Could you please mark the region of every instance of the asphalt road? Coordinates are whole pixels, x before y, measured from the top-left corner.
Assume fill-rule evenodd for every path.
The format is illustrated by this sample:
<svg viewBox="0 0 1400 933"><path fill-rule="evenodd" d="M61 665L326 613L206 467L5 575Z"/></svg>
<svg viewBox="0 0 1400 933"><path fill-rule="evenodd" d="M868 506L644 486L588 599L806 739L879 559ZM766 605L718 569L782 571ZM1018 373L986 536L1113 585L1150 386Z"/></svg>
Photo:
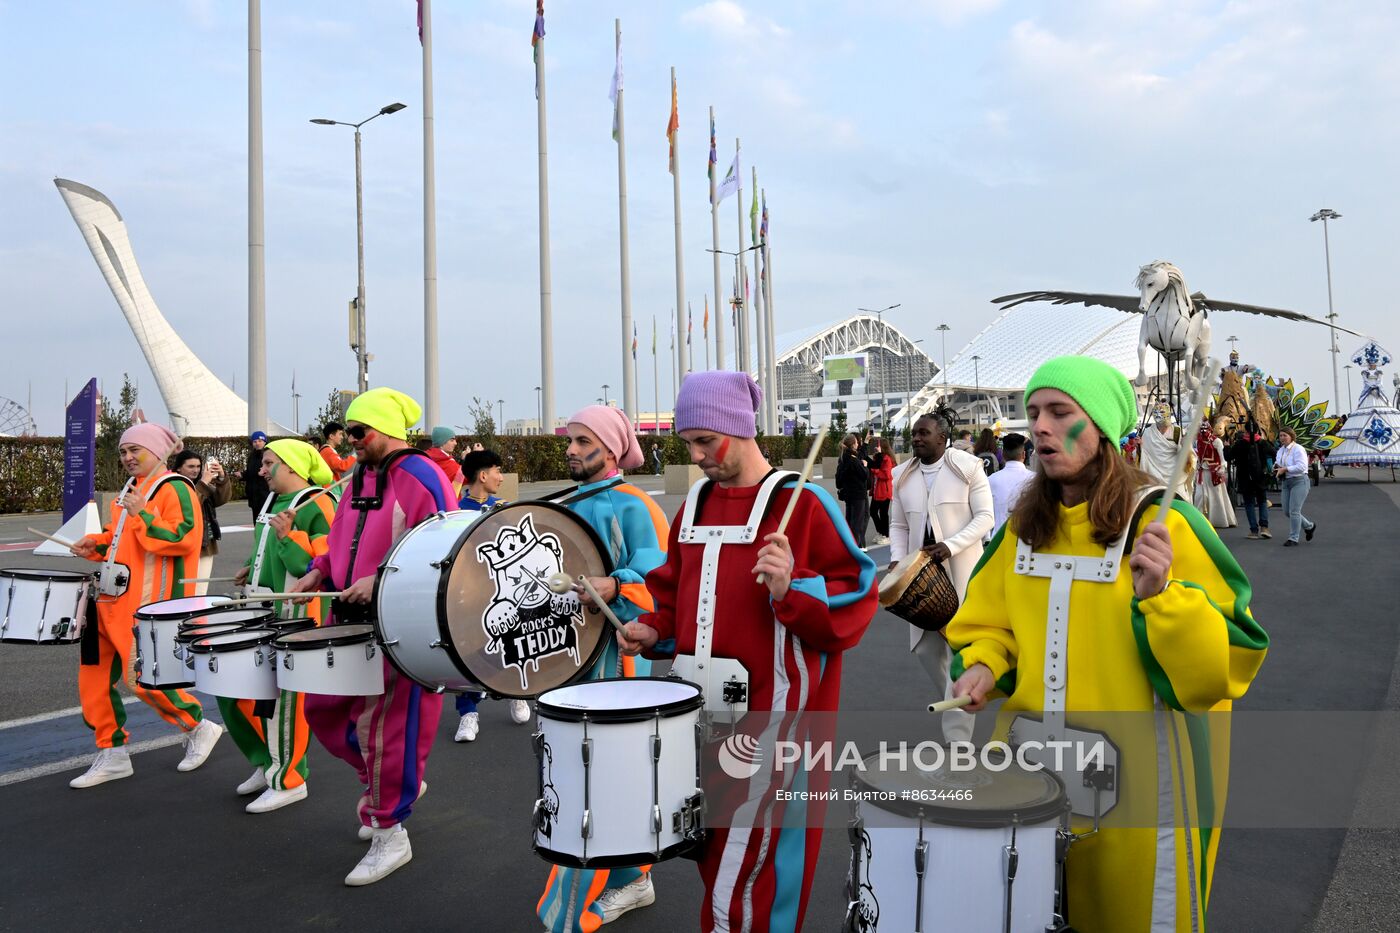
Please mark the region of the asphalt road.
<svg viewBox="0 0 1400 933"><path fill-rule="evenodd" d="M90 734L74 714L76 648L0 645L0 806L6 814L0 929L28 931L101 927L114 930L198 928L205 930L285 929L535 931L533 910L549 868L531 852L528 822L536 776L526 727L510 723L504 703L483 703L481 738L468 746L451 742L455 718L448 706L428 768L429 789L410 822L415 860L391 878L367 888L348 890L340 882L365 849L355 838L357 784L350 770L312 743L308 800L269 815L247 816L232 789L250 770L227 737L201 770L185 775L174 770L181 752L169 728L137 703L130 709L138 751L135 777L79 793L66 786L91 756ZM1388 489L1340 479L1312 491L1307 510L1319 523L1317 539L1306 547L1283 549L1280 541L1245 541L1243 527L1222 533L1255 584L1255 614L1273 638L1269 658L1240 709L1376 710L1394 707L1400 587L1392 566L1400 511ZM1397 834L1331 830L1228 830L1224 834L1209 915L1212 931L1395 930ZM916 712L928 699L925 678L908 654L905 625L881 612L861 645L845 656L843 708ZM692 862L674 859L655 867L658 902L609 926L621 932L694 930L702 891ZM848 850L843 833L827 832L806 929L837 931L845 905L842 888ZM57 516L0 516L0 567L70 565L4 546L33 539L24 527L57 528ZM247 532L230 531L215 574L230 574L246 552ZM1231 798L1270 778L1237 758L1232 767ZM251 514L239 503L220 511L225 525L247 524ZM1367 774L1346 774L1337 780L1360 789ZM658 496L666 513L675 514L678 499ZM1369 777L1391 784L1392 771Z"/></svg>

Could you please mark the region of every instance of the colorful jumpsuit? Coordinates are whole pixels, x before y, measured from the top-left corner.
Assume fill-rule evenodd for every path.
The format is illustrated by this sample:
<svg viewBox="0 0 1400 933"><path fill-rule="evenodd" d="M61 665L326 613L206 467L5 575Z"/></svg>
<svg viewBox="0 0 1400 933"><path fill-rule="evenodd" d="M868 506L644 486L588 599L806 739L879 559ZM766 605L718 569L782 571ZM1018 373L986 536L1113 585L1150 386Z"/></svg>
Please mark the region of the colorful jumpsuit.
<svg viewBox="0 0 1400 933"><path fill-rule="evenodd" d="M774 532L791 496L791 479L774 493L750 542L718 545L712 656L739 660L747 670L749 711L738 727L748 732L752 721L764 732L802 728L797 713L838 710L842 653L857 645L876 612L875 565L854 543L839 505L820 487L805 486L787 530L795 560L791 586L784 598L775 602L751 572L766 535ZM753 933L794 933L802 927L820 848L824 803L778 800L753 780L719 788L737 797L746 809L714 807L741 817L722 827L712 826L697 858L705 890L699 926L702 931L749 931ZM673 524L666 563L646 578L656 608L640 620L658 630L659 640L649 655L658 658L695 654L706 527L745 527L758 500L759 486L728 488L710 484L695 511L696 543L679 543L684 516ZM789 769L782 777L791 790L820 792L830 779L826 771ZM720 742L707 746L706 759L713 759ZM707 780L706 798L715 790Z"/></svg>
<svg viewBox="0 0 1400 933"><path fill-rule="evenodd" d="M385 658L385 689L382 695L354 696L306 695L305 716L318 740L333 754L352 765L365 789L359 808L363 824L384 829L406 820L418 795L425 766L441 713L442 697L402 676ZM414 452L394 459L384 482L378 471L356 466L358 475L341 499L327 539L327 552L316 557L311 565L322 572L326 590L339 590L364 577L372 577L395 542L409 529L439 511L451 511L454 500L446 476L425 456ZM346 620L337 618L338 606L332 609L329 625Z"/></svg>
<svg viewBox="0 0 1400 933"><path fill-rule="evenodd" d="M218 697L217 703L230 736L251 764L264 770L270 787L279 791L303 785L307 775L306 752L309 736L304 709L304 694L281 690L274 702ZM329 528L334 516L335 499L316 486L293 493L277 495L265 511L268 517L291 508L296 511L291 531L280 541L269 525L261 521L255 523L253 547L245 566L250 568L249 583L283 593L292 581L308 572L313 559L326 551ZM322 620L325 600L317 600L304 606L296 606L287 601L279 601L279 615L285 618L304 616Z"/></svg>
<svg viewBox="0 0 1400 933"><path fill-rule="evenodd" d="M1098 834L1074 844L1067 859L1069 923L1080 933L1203 931L1214 863L1219 846L1229 766L1228 714L1232 700L1243 696L1265 657L1269 638L1248 611L1252 587L1234 558L1199 510L1177 499L1166 522L1174 554L1168 587L1159 595L1138 600L1126 566L1110 583L1075 576L1069 585L1065 658L1065 722L1070 728L1099 729L1120 746L1119 809L1156 818L1116 828L1110 822ZM1061 509L1060 529L1050 544L1033 555L1018 555L1018 542L1009 522L995 535L970 581L962 607L947 628L955 679L976 662L987 665L1007 699L1002 714L1042 713L1046 704L1047 611L1053 581L1030 566L1037 557L1104 558L1105 546L1094 542L1086 504ZM1158 513L1149 506L1134 535Z"/></svg>
<svg viewBox="0 0 1400 933"><path fill-rule="evenodd" d="M623 622L631 621L652 610L653 602L644 582L647 574L664 563L669 529L664 513L644 491L616 476L594 483L581 485L560 501L586 521L604 542L616 568L611 574L620 584L619 596L608 605ZM602 923L602 913L596 902L606 889L621 887L636 880L651 867L592 870L553 866L536 909L539 917L551 933L593 933ZM649 660L620 656L615 638L608 637L599 658L588 675L588 679L624 676L647 676L650 672Z"/></svg>
<svg viewBox="0 0 1400 933"><path fill-rule="evenodd" d="M94 561L104 561L115 547L114 562L125 567L130 578L122 596L97 596L96 656L79 664L78 687L84 722L93 729L99 749L125 745L130 737L124 728L126 709L116 688L119 679L168 722L187 732L193 731L204 717L200 702L184 689L147 689L136 684L130 661L133 639L134 612L142 605L193 594L193 586L176 581L197 575L203 535L203 515L192 485L184 477L165 471L133 483L131 488L148 499L146 508L134 518L113 501L110 522L99 534L86 536L98 546Z"/></svg>

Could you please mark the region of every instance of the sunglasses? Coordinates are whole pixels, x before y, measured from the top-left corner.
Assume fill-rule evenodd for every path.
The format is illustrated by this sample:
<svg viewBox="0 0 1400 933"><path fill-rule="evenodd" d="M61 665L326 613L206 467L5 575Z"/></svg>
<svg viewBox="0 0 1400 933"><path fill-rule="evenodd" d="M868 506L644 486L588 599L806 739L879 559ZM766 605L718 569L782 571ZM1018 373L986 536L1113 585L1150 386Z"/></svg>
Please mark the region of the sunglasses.
<svg viewBox="0 0 1400 933"><path fill-rule="evenodd" d="M360 424L346 428L346 433L355 440L363 440L368 432L375 430Z"/></svg>

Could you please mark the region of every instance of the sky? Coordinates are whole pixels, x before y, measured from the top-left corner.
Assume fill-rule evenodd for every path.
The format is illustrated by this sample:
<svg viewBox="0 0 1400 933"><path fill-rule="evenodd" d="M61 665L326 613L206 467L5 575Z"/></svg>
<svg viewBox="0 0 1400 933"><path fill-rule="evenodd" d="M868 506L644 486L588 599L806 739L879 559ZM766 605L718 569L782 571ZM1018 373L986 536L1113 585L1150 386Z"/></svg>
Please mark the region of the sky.
<svg viewBox="0 0 1400 933"><path fill-rule="evenodd" d="M1400 6L1386 2L1263 0L962 0L559 2L545 4L556 414L622 393L616 146L611 137L614 16L623 22L632 310L640 333L639 398L649 410L655 377L650 354L651 316L659 317L662 399L670 394L667 320L676 300L671 179L665 138L672 66L678 71L685 282L699 348L703 302L711 290L707 107L715 106L722 174L738 136L770 207L776 331L796 332L899 302L885 318L941 359L936 326L947 322L949 357L995 317L992 296L1040 288L1129 294L1139 265L1164 258L1182 268L1189 288L1219 299L1327 314L1323 227L1307 218L1324 206L1344 215L1329 226L1337 321L1400 351L1387 301L1400 207L1395 154L1400 147ZM64 176L102 190L121 210L146 281L166 317L215 374L247 393L247 14L237 0L126 0L122 3L0 0L0 139L0 274L7 287L0 395L31 405L41 434L61 434L64 397L94 375L112 395L129 372L149 417L165 415L152 375L51 179ZM266 2L262 20L269 416L291 426L294 370L304 425L333 388L355 386L345 321L356 278L352 131L308 123L315 116L355 122L398 100L408 108L364 127L365 251L371 382L422 396L422 85L414 0ZM437 1L433 21L442 419L466 426L471 399L503 400L505 419L533 417L540 380L537 143L529 0ZM1332 397L1327 331L1245 314L1213 315L1218 353L1235 334L1245 360ZM738 222L733 198L720 205L721 249L735 250ZM1340 366L1362 341L1342 334Z"/></svg>

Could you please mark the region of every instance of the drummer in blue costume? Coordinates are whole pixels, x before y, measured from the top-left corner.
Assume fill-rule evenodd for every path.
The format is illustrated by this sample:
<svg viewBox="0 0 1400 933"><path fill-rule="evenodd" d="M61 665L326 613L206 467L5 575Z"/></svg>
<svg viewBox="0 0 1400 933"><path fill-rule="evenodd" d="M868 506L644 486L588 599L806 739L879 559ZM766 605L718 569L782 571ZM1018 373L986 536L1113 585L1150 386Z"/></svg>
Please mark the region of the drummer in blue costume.
<svg viewBox="0 0 1400 933"><path fill-rule="evenodd" d="M665 562L669 525L662 510L644 491L625 481L621 471L640 467L645 460L625 412L610 406L595 405L584 408L569 418L567 460L570 477L580 484L550 498L582 517L598 534L616 567L610 576L589 580L624 624L653 610L653 602L645 586L645 575ZM537 907L538 915L550 933L591 933L630 910L654 903L655 895L648 867L605 870L586 870L554 866ZM587 679L649 675L651 662L641 658L621 656L615 637L609 636ZM579 595L584 604L592 602L586 592Z"/></svg>

